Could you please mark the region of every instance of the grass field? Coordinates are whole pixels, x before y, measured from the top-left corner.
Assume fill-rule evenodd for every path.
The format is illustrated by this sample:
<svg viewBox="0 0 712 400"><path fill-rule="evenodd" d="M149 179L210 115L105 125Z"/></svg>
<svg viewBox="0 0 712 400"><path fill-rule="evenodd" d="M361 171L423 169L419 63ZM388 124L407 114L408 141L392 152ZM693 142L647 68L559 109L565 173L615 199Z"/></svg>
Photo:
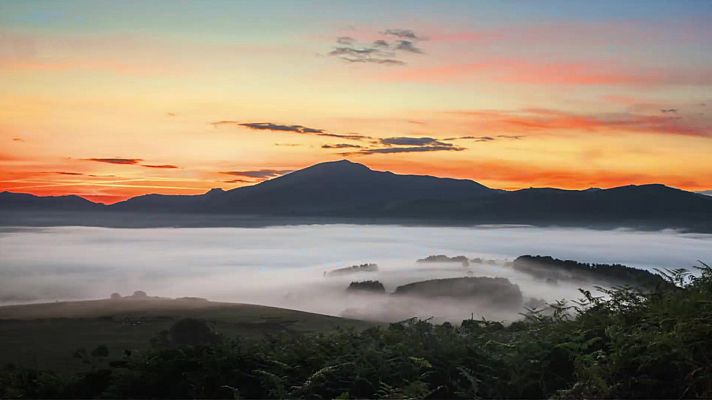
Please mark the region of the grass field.
<svg viewBox="0 0 712 400"><path fill-rule="evenodd" d="M68 371L83 368L81 361L72 357L76 350L83 347L89 351L102 344L110 349L110 358L119 358L125 349L140 350L148 347L150 338L162 330L169 328L176 320L188 317L199 318L209 321L216 331L227 336L252 336L283 332L317 332L341 327L365 328L374 325L366 322L285 309L245 304L211 302L201 299L167 299L150 297L142 299L101 300L9 306L0 307L0 365L11 363L28 367Z"/></svg>

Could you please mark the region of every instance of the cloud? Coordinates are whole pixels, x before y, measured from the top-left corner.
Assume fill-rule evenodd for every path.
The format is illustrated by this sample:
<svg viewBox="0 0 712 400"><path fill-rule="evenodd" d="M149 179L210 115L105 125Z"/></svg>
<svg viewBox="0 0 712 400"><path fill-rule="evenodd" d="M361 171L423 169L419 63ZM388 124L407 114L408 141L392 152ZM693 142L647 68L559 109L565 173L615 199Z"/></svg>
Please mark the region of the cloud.
<svg viewBox="0 0 712 400"><path fill-rule="evenodd" d="M360 151L341 153L343 155L360 155L383 154L408 153L421 152L446 151L461 151L466 149L464 148L429 137L391 137L378 140L384 147L377 147L367 148Z"/></svg>
<svg viewBox="0 0 712 400"><path fill-rule="evenodd" d="M558 131L581 131L607 133L631 132L636 133L649 133L707 137L712 136L712 127L708 120L697 118L685 118L675 115L644 114L624 112L618 113L583 114L551 109L531 108L516 110L478 110L450 112L470 119L476 128L482 129L495 130L517 131L531 133L546 133Z"/></svg>
<svg viewBox="0 0 712 400"><path fill-rule="evenodd" d="M471 140L477 142L489 142L494 141L498 139L506 139L519 140L525 137L522 135L499 135L495 136L467 136L453 137L442 139L447 141L464 140Z"/></svg>
<svg viewBox="0 0 712 400"><path fill-rule="evenodd" d="M381 143L388 146L452 146L452 144L442 142L436 139L428 137L392 137L379 140Z"/></svg>
<svg viewBox="0 0 712 400"><path fill-rule="evenodd" d="M678 111L677 109L673 108L670 108L666 109L661 109L660 112L663 113L677 113Z"/></svg>
<svg viewBox="0 0 712 400"><path fill-rule="evenodd" d="M12 137L12 141L17 142L25 142L25 140L21 138L17 137L13 138Z"/></svg>
<svg viewBox="0 0 712 400"><path fill-rule="evenodd" d="M216 127L223 125L236 125L248 128L254 130L261 130L285 132L304 133L323 133L324 129L311 128L300 125L286 125L269 122L252 122L242 123L238 121L230 120L222 120L220 121L211 122L210 124Z"/></svg>
<svg viewBox="0 0 712 400"><path fill-rule="evenodd" d="M261 122L259 123L240 123L239 125L250 129L257 130L281 131L285 132L306 133L323 133L325 130L319 129L306 127L301 125L284 125L267 122Z"/></svg>
<svg viewBox="0 0 712 400"><path fill-rule="evenodd" d="M422 50L416 47L415 46L412 41L400 40L402 41L398 41L395 47L396 50L405 51L418 54L422 54L423 52Z"/></svg>
<svg viewBox="0 0 712 400"><path fill-rule="evenodd" d="M253 130L263 131L286 132L313 135L318 136L331 137L350 140L361 141L370 140L374 138L356 133L340 134L327 132L326 130L322 129L306 127L302 125L288 125L269 122L246 122L246 123L233 120L222 120L209 123L215 127L226 125L234 125L244 127Z"/></svg>
<svg viewBox="0 0 712 400"><path fill-rule="evenodd" d="M345 134L340 134L328 133L324 132L317 135L319 136L332 137L351 140L360 141L372 140L373 138L374 137L359 134L355 133Z"/></svg>
<svg viewBox="0 0 712 400"><path fill-rule="evenodd" d="M91 161L105 163L113 164L128 165L134 165L140 163L144 159L130 158L90 158L88 159L83 159L86 161Z"/></svg>
<svg viewBox="0 0 712 400"><path fill-rule="evenodd" d="M326 144L321 146L321 148L326 149L335 149L354 148L362 148L362 146L358 145L349 144L343 143L340 143L336 144Z"/></svg>
<svg viewBox="0 0 712 400"><path fill-rule="evenodd" d="M219 172L223 174L243 177L254 178L260 178L258 179L270 178L278 176L291 172L291 170L262 169L260 170L255 170L233 171L229 171Z"/></svg>
<svg viewBox="0 0 712 400"><path fill-rule="evenodd" d="M340 153L343 155L360 155L383 154L408 153L419 152L449 151L460 151L465 150L465 148L448 145L443 146L439 145L435 146L428 146L406 147L397 147L375 148L365 149L360 151L354 152Z"/></svg>
<svg viewBox="0 0 712 400"><path fill-rule="evenodd" d="M497 140L494 137L490 136L462 136L460 137L452 137L444 139L444 140L448 141L461 140L472 140L476 142L488 142Z"/></svg>
<svg viewBox="0 0 712 400"><path fill-rule="evenodd" d="M81 173L75 172L57 171L55 171L51 173L63 175L78 176L82 176L85 174Z"/></svg>
<svg viewBox="0 0 712 400"><path fill-rule="evenodd" d="M353 63L368 63L386 65L406 65L405 61L399 58L403 53L416 54L424 54L423 50L416 46L414 42L426 39L415 34L412 30L406 29L389 29L380 33L384 37L368 42L361 43L352 37L348 36L341 36L336 39L336 44L328 54L329 56L336 57L346 62ZM391 40L394 36L397 40Z"/></svg>
<svg viewBox="0 0 712 400"><path fill-rule="evenodd" d="M143 164L140 166L148 168L165 169L174 169L178 168L178 166L169 164L155 165Z"/></svg>
<svg viewBox="0 0 712 400"><path fill-rule="evenodd" d="M232 179L234 180L229 180L223 182L225 183L253 183L253 181L242 179Z"/></svg>
<svg viewBox="0 0 712 400"><path fill-rule="evenodd" d="M420 37L413 31L409 29L388 29L382 33L385 35L394 36L402 39L417 40L427 40L424 38Z"/></svg>

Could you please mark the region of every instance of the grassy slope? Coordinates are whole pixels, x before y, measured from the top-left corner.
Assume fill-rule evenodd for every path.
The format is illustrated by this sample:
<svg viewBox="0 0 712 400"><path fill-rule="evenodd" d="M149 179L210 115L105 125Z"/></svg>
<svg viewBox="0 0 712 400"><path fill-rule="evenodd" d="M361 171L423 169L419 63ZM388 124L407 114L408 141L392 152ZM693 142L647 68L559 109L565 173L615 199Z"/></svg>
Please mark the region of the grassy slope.
<svg viewBox="0 0 712 400"><path fill-rule="evenodd" d="M74 370L82 367L80 361L70 357L80 346L90 350L101 344L108 345L111 356L118 356L126 349L144 349L148 347L149 339L181 318L188 317L200 318L210 321L217 331L227 336L242 335L254 336L280 332L312 332L328 330L337 326L363 328L373 325L365 322L291 310L247 304L219 303L196 299L169 299L150 298L143 300L133 299L66 302L0 307L0 365L11 363L28 367L61 370Z"/></svg>

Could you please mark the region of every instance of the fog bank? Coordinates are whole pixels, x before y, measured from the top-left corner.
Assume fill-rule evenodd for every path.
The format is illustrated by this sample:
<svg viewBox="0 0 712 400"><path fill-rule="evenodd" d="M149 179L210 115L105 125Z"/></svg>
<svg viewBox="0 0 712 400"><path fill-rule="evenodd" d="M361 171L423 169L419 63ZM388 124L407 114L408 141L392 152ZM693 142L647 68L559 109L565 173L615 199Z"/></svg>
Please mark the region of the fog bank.
<svg viewBox="0 0 712 400"><path fill-rule="evenodd" d="M435 313L450 320L472 315L497 319L514 317L516 312L480 308L476 305L458 302L403 299L395 301L386 296L346 295L345 288L354 280L378 279L390 293L399 285L427 279L469 276L506 277L519 286L525 297L549 300L577 297L577 287L570 285L551 285L502 265L473 265L467 269L457 264L422 264L415 261L432 254L460 255L505 261L524 254L538 254L586 262L619 263L642 268L691 267L697 260L712 261L712 235L682 234L672 231L650 232L498 226L465 228L340 225L310 225L258 228L176 228L120 229L86 227L0 228L0 304L46 301L104 298L114 291L127 295L136 290L144 290L150 295L171 297L198 296L213 300L255 303L329 314L391 319L413 316L426 317ZM361 263L377 263L380 271L326 278L325 271Z"/></svg>

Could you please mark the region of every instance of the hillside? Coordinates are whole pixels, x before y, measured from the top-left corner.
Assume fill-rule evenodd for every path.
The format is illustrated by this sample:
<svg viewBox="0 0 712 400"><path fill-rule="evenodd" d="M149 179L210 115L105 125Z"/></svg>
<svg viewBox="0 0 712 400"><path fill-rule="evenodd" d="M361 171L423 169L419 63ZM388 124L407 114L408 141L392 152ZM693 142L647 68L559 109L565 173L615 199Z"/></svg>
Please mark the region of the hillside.
<svg viewBox="0 0 712 400"><path fill-rule="evenodd" d="M9 363L31 367L47 368L76 369L83 365L71 355L80 347L91 349L100 345L107 345L112 354L121 354L125 349L142 350L148 348L150 339L182 318L199 318L207 320L216 330L226 335L261 336L268 333L318 332L340 327L365 328L375 325L371 323L286 309L255 305L213 302L194 298L171 299L150 297L145 299L100 300L7 306L0 307L0 366Z"/></svg>

